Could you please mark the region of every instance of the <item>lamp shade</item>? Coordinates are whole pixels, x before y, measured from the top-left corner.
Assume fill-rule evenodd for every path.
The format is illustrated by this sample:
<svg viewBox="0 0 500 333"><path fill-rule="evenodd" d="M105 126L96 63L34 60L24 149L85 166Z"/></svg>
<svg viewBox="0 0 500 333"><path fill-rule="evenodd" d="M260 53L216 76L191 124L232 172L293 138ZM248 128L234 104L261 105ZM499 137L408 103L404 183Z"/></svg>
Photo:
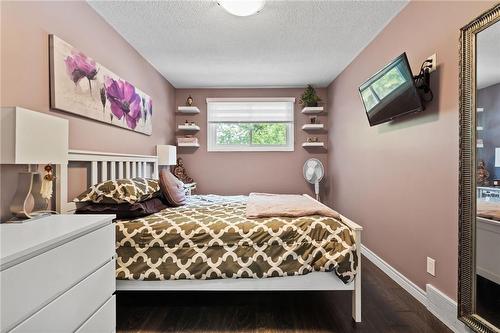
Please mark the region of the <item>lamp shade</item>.
<svg viewBox="0 0 500 333"><path fill-rule="evenodd" d="M2 107L0 115L1 145L1 164L62 164L67 163L68 157L68 120L19 107Z"/></svg>
<svg viewBox="0 0 500 333"><path fill-rule="evenodd" d="M158 164L161 165L176 165L177 160L176 151L176 146L170 145L157 145L156 147L158 160Z"/></svg>

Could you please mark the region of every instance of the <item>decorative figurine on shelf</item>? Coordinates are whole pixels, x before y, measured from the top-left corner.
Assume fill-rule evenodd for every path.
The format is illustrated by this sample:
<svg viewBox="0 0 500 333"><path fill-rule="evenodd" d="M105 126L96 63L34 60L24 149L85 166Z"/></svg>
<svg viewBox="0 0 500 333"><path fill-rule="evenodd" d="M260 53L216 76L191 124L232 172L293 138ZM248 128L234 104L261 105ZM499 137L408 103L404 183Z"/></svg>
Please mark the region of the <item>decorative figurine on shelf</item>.
<svg viewBox="0 0 500 333"><path fill-rule="evenodd" d="M317 117L315 116L311 116L310 119L310 124L316 124L317 122Z"/></svg>
<svg viewBox="0 0 500 333"><path fill-rule="evenodd" d="M318 142L318 137L308 137L307 140L307 142L311 143L315 142Z"/></svg>
<svg viewBox="0 0 500 333"><path fill-rule="evenodd" d="M479 160L477 170L477 185L480 186L489 186L490 182L489 178L490 174L486 168L484 160Z"/></svg>
<svg viewBox="0 0 500 333"><path fill-rule="evenodd" d="M193 97L192 99L191 95L189 95L186 101L186 106L193 106Z"/></svg>
<svg viewBox="0 0 500 333"><path fill-rule="evenodd" d="M175 167L173 172L176 177L184 183L186 184L191 183L195 182L194 181L191 177L188 176L186 171L183 165L183 161L181 157L177 158L177 163Z"/></svg>

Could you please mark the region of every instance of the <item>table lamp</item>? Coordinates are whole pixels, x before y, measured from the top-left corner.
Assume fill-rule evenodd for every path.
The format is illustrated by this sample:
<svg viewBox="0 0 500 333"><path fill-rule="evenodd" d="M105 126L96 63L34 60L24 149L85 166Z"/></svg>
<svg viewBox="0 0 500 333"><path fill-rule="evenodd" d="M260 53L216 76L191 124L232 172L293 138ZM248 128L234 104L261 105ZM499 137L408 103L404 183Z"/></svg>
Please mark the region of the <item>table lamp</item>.
<svg viewBox="0 0 500 333"><path fill-rule="evenodd" d="M157 144L156 149L158 160L158 164L161 165L176 165L177 161L176 148L176 146L170 145L158 145Z"/></svg>
<svg viewBox="0 0 500 333"><path fill-rule="evenodd" d="M63 164L68 162L68 121L64 119L16 106L17 107L2 107L0 115L1 145L0 164L17 164L28 165L28 172L19 172L18 185L10 210L15 217L23 219L37 216L46 212L49 202L52 185L51 179L48 185L43 183L43 178L40 172L31 172L31 165L36 164ZM42 196L43 187L48 188L49 196Z"/></svg>

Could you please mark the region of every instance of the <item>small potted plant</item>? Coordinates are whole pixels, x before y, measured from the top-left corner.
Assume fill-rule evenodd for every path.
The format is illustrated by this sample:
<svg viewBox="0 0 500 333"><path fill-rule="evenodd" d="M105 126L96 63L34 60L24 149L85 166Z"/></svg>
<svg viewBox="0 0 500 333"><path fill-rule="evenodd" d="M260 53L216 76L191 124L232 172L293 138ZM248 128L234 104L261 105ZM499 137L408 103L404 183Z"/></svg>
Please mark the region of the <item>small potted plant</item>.
<svg viewBox="0 0 500 333"><path fill-rule="evenodd" d="M305 107L317 107L319 102L321 101L320 97L317 95L315 89L311 86L313 85L307 85L307 86L304 92L300 98L300 104L301 104Z"/></svg>

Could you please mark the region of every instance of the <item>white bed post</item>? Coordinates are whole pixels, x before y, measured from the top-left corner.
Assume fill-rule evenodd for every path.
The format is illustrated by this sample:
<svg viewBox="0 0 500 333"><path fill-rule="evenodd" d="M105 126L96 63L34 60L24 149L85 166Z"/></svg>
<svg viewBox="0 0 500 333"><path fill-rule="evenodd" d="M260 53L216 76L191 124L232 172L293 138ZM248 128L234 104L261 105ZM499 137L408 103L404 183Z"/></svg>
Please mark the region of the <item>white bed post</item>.
<svg viewBox="0 0 500 333"><path fill-rule="evenodd" d="M361 253L361 234L363 227L354 222L342 215L340 215L342 223L348 227L352 231L356 247L356 252L358 260L357 272L354 280L352 283L354 284L354 288L352 291L352 316L355 322L361 322L361 312L362 308L361 303L361 288L362 284L361 277L361 264L362 260ZM309 195L305 194L303 195L313 200L317 201ZM330 208L322 203L318 201L316 202L327 208Z"/></svg>
<svg viewBox="0 0 500 333"><path fill-rule="evenodd" d="M352 292L352 316L355 322L361 322L361 261L362 263L361 256L361 230L353 230L356 246L356 250L358 259L358 263L356 276L354 282L354 289Z"/></svg>

